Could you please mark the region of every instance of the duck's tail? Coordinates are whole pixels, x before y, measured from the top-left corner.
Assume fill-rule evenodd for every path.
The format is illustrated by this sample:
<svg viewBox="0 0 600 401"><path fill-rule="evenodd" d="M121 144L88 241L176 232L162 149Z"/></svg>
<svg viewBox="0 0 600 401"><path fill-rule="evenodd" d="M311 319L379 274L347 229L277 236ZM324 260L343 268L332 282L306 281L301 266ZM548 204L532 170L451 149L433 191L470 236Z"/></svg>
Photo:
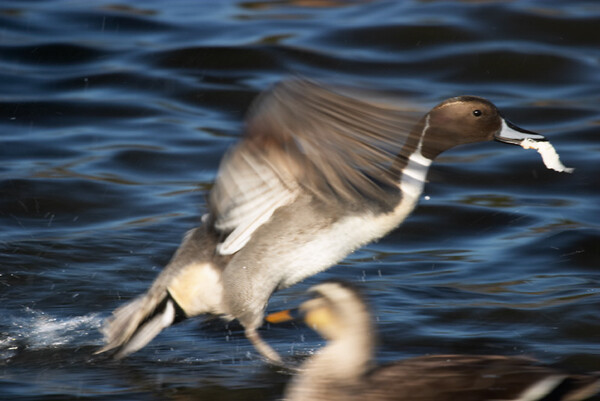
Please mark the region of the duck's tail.
<svg viewBox="0 0 600 401"><path fill-rule="evenodd" d="M146 345L165 328L169 326L175 321L176 313L176 305L166 290L157 294L150 291L115 310L112 317L107 319L102 329L105 339L106 345L95 353L99 354L110 350L117 349L115 358L120 359L140 349Z"/></svg>
<svg viewBox="0 0 600 401"><path fill-rule="evenodd" d="M218 240L217 236L204 225L189 231L184 238L182 243L170 262L157 278L147 292L115 310L112 317L108 318L102 329L105 339L106 345L95 353L100 353L116 349L115 358L122 358L140 349L150 342L159 332L181 318L191 317L206 313L223 314L220 305L222 295L221 266L226 265L226 260L217 259L214 253Z"/></svg>

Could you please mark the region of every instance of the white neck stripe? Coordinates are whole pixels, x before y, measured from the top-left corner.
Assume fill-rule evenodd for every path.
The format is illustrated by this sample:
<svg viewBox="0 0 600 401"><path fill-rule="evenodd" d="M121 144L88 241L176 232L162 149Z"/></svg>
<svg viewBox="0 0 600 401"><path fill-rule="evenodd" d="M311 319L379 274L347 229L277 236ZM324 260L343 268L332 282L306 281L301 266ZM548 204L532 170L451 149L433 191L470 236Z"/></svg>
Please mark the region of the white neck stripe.
<svg viewBox="0 0 600 401"><path fill-rule="evenodd" d="M423 156L421 152L424 137L426 132L430 128L429 120L430 116L427 115L421 137L417 148L410 156L407 164L402 171L402 175L400 177L400 188L403 195L408 195L415 198L419 196L422 192L429 166L431 165L432 160Z"/></svg>

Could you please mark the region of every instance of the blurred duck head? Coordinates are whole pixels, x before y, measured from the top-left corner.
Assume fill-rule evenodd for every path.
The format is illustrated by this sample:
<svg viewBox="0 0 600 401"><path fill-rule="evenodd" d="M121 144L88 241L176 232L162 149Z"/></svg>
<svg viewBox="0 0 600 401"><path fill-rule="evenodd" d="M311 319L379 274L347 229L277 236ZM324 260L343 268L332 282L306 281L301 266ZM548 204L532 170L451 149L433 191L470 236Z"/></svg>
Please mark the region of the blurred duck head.
<svg viewBox="0 0 600 401"><path fill-rule="evenodd" d="M349 283L338 281L331 281L316 285L310 288L311 299L304 302L297 308L274 313L267 316L266 320L270 323L279 323L292 320L303 320L308 326L330 342L343 341L347 339L356 340L372 334L372 328L369 310L359 289Z"/></svg>

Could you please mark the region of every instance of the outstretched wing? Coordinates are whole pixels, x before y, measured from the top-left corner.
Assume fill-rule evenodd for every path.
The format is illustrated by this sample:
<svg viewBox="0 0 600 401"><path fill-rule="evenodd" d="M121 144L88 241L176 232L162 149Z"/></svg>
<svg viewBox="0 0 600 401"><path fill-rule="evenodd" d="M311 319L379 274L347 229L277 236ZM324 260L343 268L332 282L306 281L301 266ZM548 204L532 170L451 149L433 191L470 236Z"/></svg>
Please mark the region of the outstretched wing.
<svg viewBox="0 0 600 401"><path fill-rule="evenodd" d="M402 110L389 104L368 100L366 93L331 89L306 80L292 80L280 84L259 98L252 107L243 140L226 155L222 162L209 202L217 230L228 234L219 247L220 254L232 254L244 246L256 229L266 222L277 208L291 203L303 191L325 202L355 203L358 198L376 201L384 197L386 192L397 189L398 171L392 167L418 146L409 140L410 132L418 120L418 114Z"/></svg>

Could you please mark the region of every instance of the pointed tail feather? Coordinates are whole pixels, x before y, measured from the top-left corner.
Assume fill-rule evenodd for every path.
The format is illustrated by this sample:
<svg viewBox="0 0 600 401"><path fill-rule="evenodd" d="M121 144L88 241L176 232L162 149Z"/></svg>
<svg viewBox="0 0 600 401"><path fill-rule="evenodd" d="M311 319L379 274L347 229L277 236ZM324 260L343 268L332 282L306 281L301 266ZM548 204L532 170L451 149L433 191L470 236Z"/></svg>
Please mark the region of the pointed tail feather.
<svg viewBox="0 0 600 401"><path fill-rule="evenodd" d="M174 308L170 299L165 302L168 296L167 291L151 291L114 310L112 317L108 318L101 330L104 334L106 345L94 353L98 354L121 347L116 357L123 357L137 350L146 344L164 328L171 324L174 319ZM164 325L170 315L173 315L169 324ZM137 347L128 345L133 339ZM163 323L161 329L157 330L155 329L161 325L157 322ZM146 341L140 346L143 337ZM162 303L166 303L164 307L160 308ZM141 336L139 332L144 332ZM125 353L124 350L130 350Z"/></svg>
<svg viewBox="0 0 600 401"><path fill-rule="evenodd" d="M120 359L140 349L146 345L164 329L172 324L175 318L175 308L171 300L167 300L163 310L155 315L149 320L143 324L123 346L115 356L116 359Z"/></svg>

